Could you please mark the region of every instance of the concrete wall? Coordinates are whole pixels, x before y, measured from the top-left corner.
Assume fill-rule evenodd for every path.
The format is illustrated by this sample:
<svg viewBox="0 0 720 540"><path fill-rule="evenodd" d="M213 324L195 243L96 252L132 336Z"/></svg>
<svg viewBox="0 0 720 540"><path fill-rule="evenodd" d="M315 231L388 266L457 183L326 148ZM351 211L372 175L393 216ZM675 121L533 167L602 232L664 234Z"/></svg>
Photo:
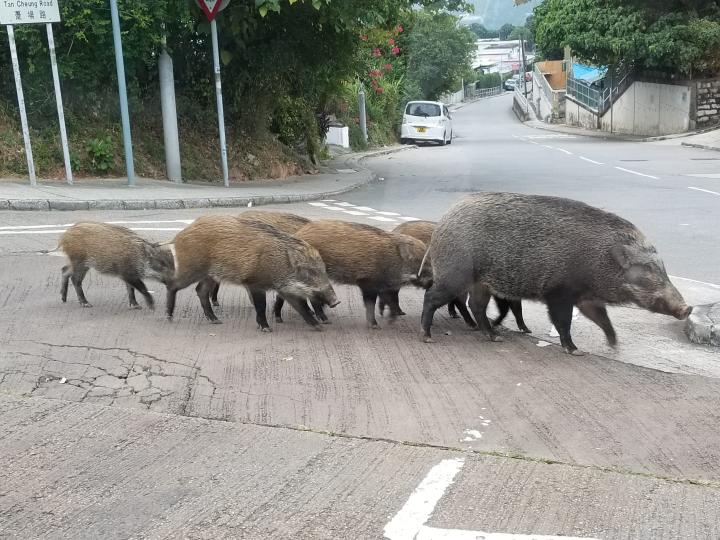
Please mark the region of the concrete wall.
<svg viewBox="0 0 720 540"><path fill-rule="evenodd" d="M589 110L582 105L575 101L569 96L566 95L565 104L565 114L566 124L574 126L581 127L588 129L598 129L598 118L595 112Z"/></svg>
<svg viewBox="0 0 720 540"><path fill-rule="evenodd" d="M692 84L679 84L675 85L636 81L616 100L611 111L607 111L601 118L601 130L617 133L645 136L657 136L685 132L691 130Z"/></svg>

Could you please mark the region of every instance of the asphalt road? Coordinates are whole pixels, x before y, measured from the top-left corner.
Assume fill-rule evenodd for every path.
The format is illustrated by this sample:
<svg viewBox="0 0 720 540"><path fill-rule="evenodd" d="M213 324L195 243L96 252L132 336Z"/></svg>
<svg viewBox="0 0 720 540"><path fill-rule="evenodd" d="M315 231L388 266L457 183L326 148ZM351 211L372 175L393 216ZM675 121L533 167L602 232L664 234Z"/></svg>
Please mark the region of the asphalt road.
<svg viewBox="0 0 720 540"><path fill-rule="evenodd" d="M605 347L599 330L581 317L572 324L576 343L591 354L579 358L562 354L541 305L526 305L531 336L516 334L511 316L502 343L491 343L438 312L434 345L419 340L420 290L403 290L400 301L408 314L392 326L381 320L382 331L367 330L358 291L338 286L341 304L329 313L333 323L316 334L292 312L269 334L258 333L245 291L229 286L221 288L221 325L207 324L191 287L180 293L174 323L162 318L162 285L152 284L160 310L128 310L121 281L91 273L84 289L94 308L81 309L71 291L67 305L59 301L61 258L39 253L54 248L63 224L84 219L125 222L150 238L165 240L206 210L0 214L0 528L0 538L455 538L516 539L555 535L603 539L720 538L720 353L688 344L678 321L625 307L610 311L622 345L616 352ZM390 228L407 217L435 218L467 189L511 189L570 195L618 211L647 230L668 262L675 244L689 243L678 226L669 240L661 224L672 220L662 205L652 212L652 199L664 193L657 181L612 169L608 157L646 148L635 144L569 139L544 162L545 173L532 179L519 156L548 154L551 150L527 142L548 134L515 124L502 98L467 107L456 114L458 138L449 148L424 147L369 162L387 179L382 183L333 201L275 207L315 218L345 218ZM564 172L578 154L609 164L595 166L608 176L579 182ZM676 283L691 304L720 299L720 289L680 278ZM671 274L711 281L713 251L693 255L694 275L669 262ZM710 222L711 194L687 190L697 201ZM613 195L625 185L645 210L633 209L629 196Z"/></svg>

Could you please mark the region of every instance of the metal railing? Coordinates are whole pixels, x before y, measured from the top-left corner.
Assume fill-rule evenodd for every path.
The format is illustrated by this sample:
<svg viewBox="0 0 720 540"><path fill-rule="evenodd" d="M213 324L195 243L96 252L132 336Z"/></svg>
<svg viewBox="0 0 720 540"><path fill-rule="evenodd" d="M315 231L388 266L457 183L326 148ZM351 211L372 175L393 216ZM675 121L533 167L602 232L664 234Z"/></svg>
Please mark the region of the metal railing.
<svg viewBox="0 0 720 540"><path fill-rule="evenodd" d="M608 110L616 97L622 94L630 85L633 81L631 68L624 68L626 69L614 70L609 69L603 80L602 86L592 84L572 78L572 73L568 74L566 93L575 100L585 105L591 109L601 114Z"/></svg>

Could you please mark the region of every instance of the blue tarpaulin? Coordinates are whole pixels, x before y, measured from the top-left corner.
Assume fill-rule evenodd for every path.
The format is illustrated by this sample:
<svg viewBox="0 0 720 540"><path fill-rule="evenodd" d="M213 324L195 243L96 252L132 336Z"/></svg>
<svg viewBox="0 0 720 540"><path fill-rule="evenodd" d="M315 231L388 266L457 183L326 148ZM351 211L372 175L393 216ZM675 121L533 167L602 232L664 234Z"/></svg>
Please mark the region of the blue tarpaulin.
<svg viewBox="0 0 720 540"><path fill-rule="evenodd" d="M575 63L573 65L573 78L577 80L581 80L588 83L592 83L604 78L607 71L607 67L601 67L591 66Z"/></svg>

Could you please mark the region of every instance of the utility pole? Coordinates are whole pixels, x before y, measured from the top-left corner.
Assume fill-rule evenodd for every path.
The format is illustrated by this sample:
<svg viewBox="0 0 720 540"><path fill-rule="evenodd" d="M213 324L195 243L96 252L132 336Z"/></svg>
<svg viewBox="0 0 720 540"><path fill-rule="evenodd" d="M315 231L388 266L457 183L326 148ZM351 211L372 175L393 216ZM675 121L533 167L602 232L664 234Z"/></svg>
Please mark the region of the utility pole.
<svg viewBox="0 0 720 540"><path fill-rule="evenodd" d="M520 41L521 63L522 61L521 69L523 84L523 90L525 101L526 115L529 115L528 93L527 91L526 68L526 60L524 44L524 39L521 35Z"/></svg>

